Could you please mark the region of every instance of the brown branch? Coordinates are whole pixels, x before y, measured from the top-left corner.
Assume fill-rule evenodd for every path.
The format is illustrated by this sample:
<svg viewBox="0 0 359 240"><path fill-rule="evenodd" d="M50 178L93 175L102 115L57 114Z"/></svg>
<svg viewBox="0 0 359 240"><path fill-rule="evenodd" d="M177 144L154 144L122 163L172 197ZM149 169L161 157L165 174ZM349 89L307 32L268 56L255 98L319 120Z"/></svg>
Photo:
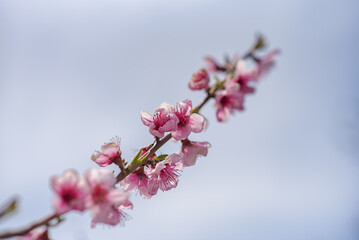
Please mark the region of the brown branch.
<svg viewBox="0 0 359 240"><path fill-rule="evenodd" d="M18 230L13 230L0 234L0 239L10 238L11 237L24 235L28 233L34 229L44 225L50 226L50 221L52 220L60 217L60 215L56 213L53 213L45 218L36 222L35 222L31 225Z"/></svg>

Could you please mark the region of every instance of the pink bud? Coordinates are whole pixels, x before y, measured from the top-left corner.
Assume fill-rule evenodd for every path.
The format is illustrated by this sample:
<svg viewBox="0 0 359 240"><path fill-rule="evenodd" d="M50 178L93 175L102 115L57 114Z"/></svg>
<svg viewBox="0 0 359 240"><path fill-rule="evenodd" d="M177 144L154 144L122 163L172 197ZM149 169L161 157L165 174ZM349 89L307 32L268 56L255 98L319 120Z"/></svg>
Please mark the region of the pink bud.
<svg viewBox="0 0 359 240"><path fill-rule="evenodd" d="M191 90L197 90L208 89L209 87L209 76L206 70L204 69L200 69L200 70L192 75L192 78L188 85Z"/></svg>
<svg viewBox="0 0 359 240"><path fill-rule="evenodd" d="M96 162L99 166L104 167L113 163L118 159L120 160L121 158L120 144L120 140L118 138L114 138L111 143L106 143L101 147L101 151L97 151L97 153L92 155L91 158L94 162Z"/></svg>

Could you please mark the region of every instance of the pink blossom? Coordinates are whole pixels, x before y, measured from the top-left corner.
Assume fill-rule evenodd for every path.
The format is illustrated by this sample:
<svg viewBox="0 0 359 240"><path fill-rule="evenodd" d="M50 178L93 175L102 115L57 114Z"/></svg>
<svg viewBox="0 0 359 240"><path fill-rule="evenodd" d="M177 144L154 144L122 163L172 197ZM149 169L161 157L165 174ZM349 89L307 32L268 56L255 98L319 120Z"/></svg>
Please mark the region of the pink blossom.
<svg viewBox="0 0 359 240"><path fill-rule="evenodd" d="M156 164L155 169L148 165L127 176L125 179L120 182L121 186L124 190L131 192L137 189L143 198L148 199L157 194L158 190L166 191L177 186L179 173L178 173L182 168L182 164L180 164L180 155L176 154L172 154L163 161Z"/></svg>
<svg viewBox="0 0 359 240"><path fill-rule="evenodd" d="M188 85L191 90L197 90L208 89L209 87L209 76L206 70L204 69L200 69L200 70L192 75L192 78Z"/></svg>
<svg viewBox="0 0 359 240"><path fill-rule="evenodd" d="M204 126L204 118L200 115L196 113L192 113L192 103L189 99L185 99L177 105L176 110L175 108L174 113L177 117L179 121L177 125L177 129L171 132L172 136L175 140L177 140L186 139L190 134L192 132L198 133L202 131Z"/></svg>
<svg viewBox="0 0 359 240"><path fill-rule="evenodd" d="M137 189L142 197L146 199L150 199L152 196L157 194L158 188L158 184L153 181L153 180L149 179L146 173L142 170L130 174L124 179L120 182L121 187L126 191L131 192L135 191Z"/></svg>
<svg viewBox="0 0 359 240"><path fill-rule="evenodd" d="M182 148L179 153L181 156L181 160L182 162L184 167L192 166L195 165L197 157L200 155L203 156L207 156L208 150L211 146L210 143L206 142L198 142L186 140L182 140Z"/></svg>
<svg viewBox="0 0 359 240"><path fill-rule="evenodd" d="M91 227L95 227L97 223L102 223L113 226L118 225L116 224L124 225L124 221L129 219L128 215L122 210L127 209L131 209L134 207L130 201L124 201L118 202L115 195L122 195L124 192L118 189L116 190L112 190L108 195L109 200L105 203L100 203L93 206L90 208L92 218Z"/></svg>
<svg viewBox="0 0 359 240"><path fill-rule="evenodd" d="M179 164L181 159L181 155L175 153L166 157L166 159L162 162L157 163L154 169L148 169L148 176L149 174L151 180L155 180L151 183L156 186L157 186L163 191L167 191L171 189L176 187L178 183L179 172L182 168L182 164Z"/></svg>
<svg viewBox="0 0 359 240"><path fill-rule="evenodd" d="M143 167L130 174L124 179L120 182L121 187L126 191L131 192L138 190L142 198L149 199L154 195L157 194L158 188L158 187L155 182L153 184L153 180L148 178L146 169L147 169L147 167ZM152 145L149 146L142 149L141 157L142 157L151 149ZM148 159L150 160L155 158L157 156L153 155Z"/></svg>
<svg viewBox="0 0 359 240"><path fill-rule="evenodd" d="M278 49L275 49L270 52L264 57L258 61L257 71L257 75L256 78L258 79L269 72L269 70L273 67L275 63L274 58L280 53Z"/></svg>
<svg viewBox="0 0 359 240"><path fill-rule="evenodd" d="M117 161L121 160L120 142L118 138L114 138L111 143L106 143L101 147L101 151L97 151L97 153L92 155L91 159L99 165L99 166L104 167Z"/></svg>
<svg viewBox="0 0 359 240"><path fill-rule="evenodd" d="M257 70L253 69L252 70L248 70L246 66L246 62L243 60L242 60L238 62L236 68L236 73L235 77L230 80L231 82L238 83L240 86L240 91L245 94L252 93L256 90L253 87L249 86L249 82L251 81L255 81L257 76Z"/></svg>
<svg viewBox="0 0 359 240"><path fill-rule="evenodd" d="M127 219L126 214L121 210L126 209L132 209L133 205L129 200L129 193L121 190L114 187L115 181L112 171L105 169L89 169L85 174L85 178L88 185L90 189L90 194L87 199L87 206L90 210L92 218L92 227L95 227L97 223L102 223L114 226L114 225L121 224Z"/></svg>
<svg viewBox="0 0 359 240"><path fill-rule="evenodd" d="M88 194L88 190L86 185L83 179L79 177L78 173L74 170L70 169L65 171L62 176L58 176L52 177L51 182L52 187L56 194L53 200L53 206L56 212L60 214L64 213L70 210L76 210L81 211L85 210L85 198Z"/></svg>
<svg viewBox="0 0 359 240"><path fill-rule="evenodd" d="M244 98L244 94L240 91L240 87L238 83L235 83L230 81L225 84L225 89L216 92L215 101L216 99L215 105L217 109L216 113L218 121L222 122L228 120L230 114L235 110L242 110L244 109L243 104Z"/></svg>
<svg viewBox="0 0 359 240"><path fill-rule="evenodd" d="M23 236L17 237L16 240L50 240L50 238L48 236L48 232L47 228L36 228L27 234Z"/></svg>
<svg viewBox="0 0 359 240"><path fill-rule="evenodd" d="M175 130L177 127L178 120L176 116L172 113L172 111L174 107L171 105L167 103L162 103L160 107L161 108L156 109L155 112L153 116L151 115L147 112L143 111L141 113L141 119L144 125L148 126L149 128L149 132L154 136L161 138L163 137L165 132L169 132Z"/></svg>

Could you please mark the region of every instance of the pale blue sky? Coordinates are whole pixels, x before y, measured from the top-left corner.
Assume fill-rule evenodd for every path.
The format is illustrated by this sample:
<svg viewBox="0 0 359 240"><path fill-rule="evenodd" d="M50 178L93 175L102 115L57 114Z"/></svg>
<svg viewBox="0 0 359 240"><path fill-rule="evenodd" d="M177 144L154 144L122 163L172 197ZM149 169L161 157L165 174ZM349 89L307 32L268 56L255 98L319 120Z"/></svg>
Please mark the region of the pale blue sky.
<svg viewBox="0 0 359 240"><path fill-rule="evenodd" d="M140 121L140 110L152 112L163 100L173 104L189 97L196 105L204 95L187 90L187 83L192 73L204 65L202 56L209 54L219 58L225 53L245 52L252 42L256 33L261 32L268 38L271 47L278 47L282 51L275 69L259 84L256 95L247 98L245 111L232 117L227 124L216 123L211 103L203 112L210 122L209 127L203 134L193 135L193 139L210 142L212 147L207 158L201 158L197 164L183 173L177 188L148 200L133 195L134 211L127 211L133 218L123 227L108 228L100 226L90 229L90 217L72 213L65 222L51 232L53 239L160 239L327 240L356 240L359 234L358 145L359 136L358 115L358 40L358 1L258 1L163 1L67 0L55 1L35 0L31 1L1 0L0 8L0 202L15 194L21 196L20 212L6 222L0 222L0 228L25 224L50 212L52 192L48 183L49 176L60 174L67 168L74 168L81 172L96 165L90 160L90 155L104 142L116 135L120 137L124 156L129 160L134 150L150 143L152 138ZM176 152L180 145L168 144L162 152Z"/></svg>

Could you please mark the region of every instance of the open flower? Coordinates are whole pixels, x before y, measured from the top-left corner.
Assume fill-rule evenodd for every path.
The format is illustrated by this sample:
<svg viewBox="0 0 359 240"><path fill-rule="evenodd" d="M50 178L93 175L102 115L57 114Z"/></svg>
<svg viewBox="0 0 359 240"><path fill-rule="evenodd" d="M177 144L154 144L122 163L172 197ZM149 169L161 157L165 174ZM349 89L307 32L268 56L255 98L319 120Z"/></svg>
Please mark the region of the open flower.
<svg viewBox="0 0 359 240"><path fill-rule="evenodd" d="M120 182L121 187L126 191L131 192L135 191L137 189L141 196L142 197L146 199L150 199L152 196L157 194L158 188L158 184L153 182L153 180L149 179L149 178L143 168L133 173L129 174L127 177Z"/></svg>
<svg viewBox="0 0 359 240"><path fill-rule="evenodd" d="M252 93L254 93L255 90L254 87L249 86L249 84L252 80L253 81L257 80L257 70L255 69L248 70L246 64L247 63L243 60L239 60L236 67L236 73L235 75L230 81L234 83L238 83L240 86L240 91L245 94Z"/></svg>
<svg viewBox="0 0 359 240"><path fill-rule="evenodd" d="M161 108L156 109L154 114L153 116L148 113L149 112L143 111L141 113L141 119L144 125L148 126L149 128L149 132L154 136L161 138L163 137L165 132L169 132L177 129L178 118L172 112L172 111L174 107L171 105L167 103L162 103L160 107Z"/></svg>
<svg viewBox="0 0 359 240"><path fill-rule="evenodd" d="M235 110L242 110L244 109L243 104L244 99L244 95L240 90L240 85L237 83L229 81L225 84L225 89L216 92L215 100L215 106L217 109L216 113L218 121L223 122L228 120L230 114Z"/></svg>
<svg viewBox="0 0 359 240"><path fill-rule="evenodd" d="M166 157L166 159L162 162L160 162L156 164L155 168L151 169L148 168L148 175L150 179L150 184L149 184L151 188L155 188L155 187L159 188L163 191L167 191L177 186L179 179L178 180L179 175L179 171L182 170L182 164L179 164L181 159L181 155L175 153Z"/></svg>
<svg viewBox="0 0 359 240"><path fill-rule="evenodd" d="M60 214L64 213L70 210L76 210L81 211L85 210L85 199L88 194L88 190L86 185L83 179L79 177L78 173L74 170L70 169L65 171L62 176L58 176L52 177L51 181L51 185L54 190L56 194L53 200L53 206L56 212Z"/></svg>
<svg viewBox="0 0 359 240"><path fill-rule="evenodd" d="M133 205L129 200L129 193L125 191L118 189L114 188L115 179L111 170L105 169L89 169L85 174L85 178L90 190L90 193L86 201L87 206L90 210L92 218L92 227L95 227L97 223L102 223L114 226L114 225L121 224L127 219L126 215L123 211L123 209L132 209Z"/></svg>
<svg viewBox="0 0 359 240"><path fill-rule="evenodd" d="M146 171L148 167L142 167L130 174L124 179L120 182L120 184L124 191L131 192L136 191L137 189L141 196L142 197L146 199L150 199L152 196L157 194L158 190L158 188L148 176ZM142 150L141 157L142 157L150 150L152 146L147 146L149 147L142 148ZM156 158L155 153L153 156L149 157L149 160Z"/></svg>
<svg viewBox="0 0 359 240"><path fill-rule="evenodd" d="M186 99L184 100L178 104L174 111L175 117L176 115L179 121L177 125L177 129L171 132L172 136L175 140L179 140L186 139L190 134L192 132L198 133L202 131L204 126L204 117L196 113L192 113L192 104L191 100Z"/></svg>

